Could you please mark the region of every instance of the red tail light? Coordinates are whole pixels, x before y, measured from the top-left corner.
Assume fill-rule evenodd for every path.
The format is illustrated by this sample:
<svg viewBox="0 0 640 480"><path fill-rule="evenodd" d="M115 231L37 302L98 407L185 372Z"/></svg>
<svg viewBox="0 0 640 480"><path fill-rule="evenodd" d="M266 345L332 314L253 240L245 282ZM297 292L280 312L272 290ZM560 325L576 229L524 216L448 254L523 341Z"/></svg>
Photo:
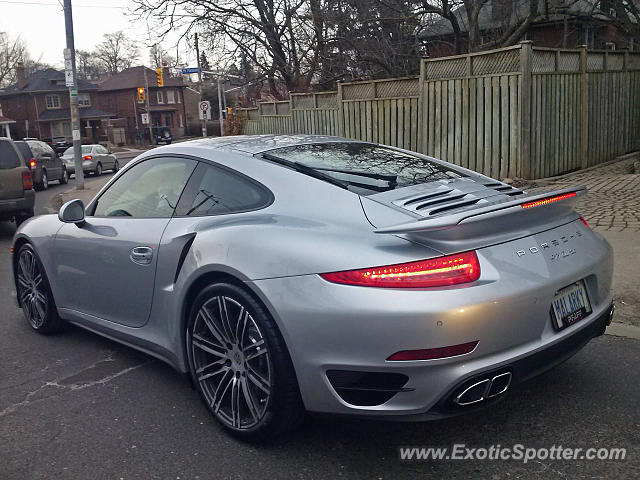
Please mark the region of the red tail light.
<svg viewBox="0 0 640 480"><path fill-rule="evenodd" d="M474 341L467 343L437 348L413 350L408 350L396 352L387 359L389 361L404 361L427 360L450 357L466 354L472 352L480 341Z"/></svg>
<svg viewBox="0 0 640 480"><path fill-rule="evenodd" d="M417 288L447 286L471 282L477 280L480 275L480 268L478 259L475 250L428 260L354 270L320 274L325 280L335 283L373 287L394 288Z"/></svg>
<svg viewBox="0 0 640 480"><path fill-rule="evenodd" d="M581 215L579 218L582 223L588 228L591 229L590 225L587 222Z"/></svg>
<svg viewBox="0 0 640 480"><path fill-rule="evenodd" d="M574 197L577 195L575 192L549 197L537 201L521 204L521 208L525 209L540 206L547 205L547 204L563 200L569 198Z"/></svg>
<svg viewBox="0 0 640 480"><path fill-rule="evenodd" d="M82 157L84 161L85 160L92 160L92 155L86 155Z"/></svg>
<svg viewBox="0 0 640 480"><path fill-rule="evenodd" d="M29 164L30 168L35 168L36 166L36 162L34 158L31 158Z"/></svg>
<svg viewBox="0 0 640 480"><path fill-rule="evenodd" d="M33 183L31 173L28 171L22 171L22 176L23 190L31 190L33 187Z"/></svg>

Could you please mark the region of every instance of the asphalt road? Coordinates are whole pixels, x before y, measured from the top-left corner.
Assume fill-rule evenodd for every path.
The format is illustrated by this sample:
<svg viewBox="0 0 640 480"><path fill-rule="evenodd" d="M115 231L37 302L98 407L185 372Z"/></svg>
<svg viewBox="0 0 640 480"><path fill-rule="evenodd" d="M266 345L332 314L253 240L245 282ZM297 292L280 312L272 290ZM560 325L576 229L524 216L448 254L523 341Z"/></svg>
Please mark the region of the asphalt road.
<svg viewBox="0 0 640 480"><path fill-rule="evenodd" d="M3 221L0 225L0 387L0 479L17 479L50 477L61 478L367 478L474 477L487 478L638 478L640 474L640 384L638 372L640 340L606 336L595 339L573 358L548 374L516 387L497 407L474 414L428 423L385 423L329 417L313 417L301 430L262 446L245 445L227 436L218 427L184 377L157 360L74 326L59 335L44 337L31 331L13 299L9 254L13 225ZM477 448L499 444L504 448L518 444L538 448L557 446L584 448L621 447L627 449L627 460L519 461L477 460L405 462L399 461L398 446L452 447L455 443ZM51 194L61 187L53 186L49 191L37 193L37 209L41 209Z"/></svg>

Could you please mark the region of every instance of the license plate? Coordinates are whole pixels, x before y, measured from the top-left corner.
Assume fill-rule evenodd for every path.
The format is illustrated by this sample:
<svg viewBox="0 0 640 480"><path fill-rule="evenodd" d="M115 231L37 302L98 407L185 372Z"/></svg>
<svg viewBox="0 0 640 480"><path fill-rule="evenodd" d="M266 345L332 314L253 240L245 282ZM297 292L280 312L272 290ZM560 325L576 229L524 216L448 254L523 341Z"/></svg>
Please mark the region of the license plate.
<svg viewBox="0 0 640 480"><path fill-rule="evenodd" d="M592 311L583 280L577 282L564 288L557 292L553 299L551 309L553 322L556 329L561 330L573 324L587 316Z"/></svg>

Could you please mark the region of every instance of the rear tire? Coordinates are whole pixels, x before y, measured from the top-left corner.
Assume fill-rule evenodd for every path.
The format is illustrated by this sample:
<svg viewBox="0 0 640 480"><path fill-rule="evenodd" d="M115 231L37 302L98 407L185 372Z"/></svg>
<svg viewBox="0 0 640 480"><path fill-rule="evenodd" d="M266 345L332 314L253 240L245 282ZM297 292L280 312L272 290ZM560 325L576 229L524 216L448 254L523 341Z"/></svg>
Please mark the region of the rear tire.
<svg viewBox="0 0 640 480"><path fill-rule="evenodd" d="M102 165L99 163L98 163L95 169L94 174L97 176L101 176L102 174Z"/></svg>
<svg viewBox="0 0 640 480"><path fill-rule="evenodd" d="M118 172L119 168L119 163L117 159L116 159L113 166L112 171L114 173Z"/></svg>
<svg viewBox="0 0 640 480"><path fill-rule="evenodd" d="M54 300L44 268L38 256L32 246L27 243L18 249L16 263L14 271L18 297L25 317L31 328L39 333L46 334L57 332L63 328L63 322L58 315Z"/></svg>
<svg viewBox="0 0 640 480"><path fill-rule="evenodd" d="M48 189L48 179L46 170L43 169L42 172L41 177L41 181L38 183L34 185L35 189L39 191L46 190Z"/></svg>
<svg viewBox="0 0 640 480"><path fill-rule="evenodd" d="M218 422L233 436L246 441L261 441L292 429L302 421L304 411L293 366L285 344L276 325L266 310L248 293L236 285L221 283L206 287L196 298L190 311L186 336L186 344L192 380L201 397Z"/></svg>
<svg viewBox="0 0 640 480"><path fill-rule="evenodd" d="M67 184L69 179L69 175L66 169L67 168L63 168L63 172L62 176L59 180L59 182L62 186L63 185Z"/></svg>

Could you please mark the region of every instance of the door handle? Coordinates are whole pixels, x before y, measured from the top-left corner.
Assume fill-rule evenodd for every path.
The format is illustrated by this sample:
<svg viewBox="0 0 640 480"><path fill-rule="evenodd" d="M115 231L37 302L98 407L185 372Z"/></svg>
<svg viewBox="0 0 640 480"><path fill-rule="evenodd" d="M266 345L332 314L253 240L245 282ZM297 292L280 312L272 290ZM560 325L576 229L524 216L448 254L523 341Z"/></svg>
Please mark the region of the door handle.
<svg viewBox="0 0 640 480"><path fill-rule="evenodd" d="M137 246L132 249L130 253L130 259L135 263L141 265L148 265L151 263L153 256L153 251L151 247L143 246Z"/></svg>

